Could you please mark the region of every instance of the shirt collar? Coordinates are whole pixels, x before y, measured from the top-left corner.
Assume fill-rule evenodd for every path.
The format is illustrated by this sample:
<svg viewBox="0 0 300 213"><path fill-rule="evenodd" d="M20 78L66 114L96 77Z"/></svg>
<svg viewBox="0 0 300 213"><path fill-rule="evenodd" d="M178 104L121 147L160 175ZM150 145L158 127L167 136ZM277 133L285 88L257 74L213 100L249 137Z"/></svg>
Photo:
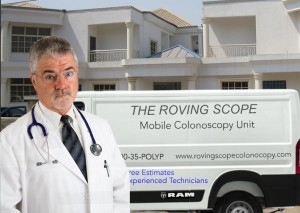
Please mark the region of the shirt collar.
<svg viewBox="0 0 300 213"><path fill-rule="evenodd" d="M47 124L57 128L61 123L60 118L61 120L61 115L59 113L52 111L47 108L39 101L37 105L39 106L42 113L44 117L45 121ZM66 114L69 115L71 118L71 122L73 122L75 118L74 108L73 104L72 106L68 113Z"/></svg>

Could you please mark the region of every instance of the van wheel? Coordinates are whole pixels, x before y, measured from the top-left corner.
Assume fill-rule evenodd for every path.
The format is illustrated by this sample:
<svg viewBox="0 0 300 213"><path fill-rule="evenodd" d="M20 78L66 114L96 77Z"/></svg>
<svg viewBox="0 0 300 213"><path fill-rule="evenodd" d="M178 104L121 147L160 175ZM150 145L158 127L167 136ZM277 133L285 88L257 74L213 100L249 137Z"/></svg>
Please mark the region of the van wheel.
<svg viewBox="0 0 300 213"><path fill-rule="evenodd" d="M255 197L247 193L243 192L233 192L228 194L220 200L217 204L215 208L215 212L218 213L263 213L262 207L258 201Z"/></svg>

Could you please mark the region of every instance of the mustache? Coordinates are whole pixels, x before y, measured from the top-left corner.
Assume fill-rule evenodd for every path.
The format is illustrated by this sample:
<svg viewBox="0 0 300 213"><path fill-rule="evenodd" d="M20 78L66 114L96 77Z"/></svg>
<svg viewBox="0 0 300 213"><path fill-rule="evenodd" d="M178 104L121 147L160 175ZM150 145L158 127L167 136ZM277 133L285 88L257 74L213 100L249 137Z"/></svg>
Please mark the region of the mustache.
<svg viewBox="0 0 300 213"><path fill-rule="evenodd" d="M67 89L57 89L59 90L55 90L53 94L53 97L57 97L61 95L67 95L71 96L72 93L71 90Z"/></svg>

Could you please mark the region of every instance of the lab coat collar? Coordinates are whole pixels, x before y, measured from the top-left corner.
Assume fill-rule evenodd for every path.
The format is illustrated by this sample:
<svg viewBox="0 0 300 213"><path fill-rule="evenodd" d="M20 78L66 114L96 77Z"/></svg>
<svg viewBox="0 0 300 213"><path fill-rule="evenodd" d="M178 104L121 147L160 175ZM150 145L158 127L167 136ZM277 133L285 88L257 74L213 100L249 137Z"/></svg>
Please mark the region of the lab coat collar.
<svg viewBox="0 0 300 213"><path fill-rule="evenodd" d="M39 101L36 108L39 108L43 115L45 123L46 123L46 127L51 128L58 128L59 124L60 126L60 121L61 115L53 111L52 111L47 108Z"/></svg>
<svg viewBox="0 0 300 213"><path fill-rule="evenodd" d="M52 111L47 108L39 101L37 105L40 109L43 114L46 124L51 128L58 128L58 127L61 123L60 118L61 120L61 115L59 113ZM75 107L72 105L71 109L69 111L66 115L69 115L71 117L70 121L73 122L75 118L75 114L74 111Z"/></svg>

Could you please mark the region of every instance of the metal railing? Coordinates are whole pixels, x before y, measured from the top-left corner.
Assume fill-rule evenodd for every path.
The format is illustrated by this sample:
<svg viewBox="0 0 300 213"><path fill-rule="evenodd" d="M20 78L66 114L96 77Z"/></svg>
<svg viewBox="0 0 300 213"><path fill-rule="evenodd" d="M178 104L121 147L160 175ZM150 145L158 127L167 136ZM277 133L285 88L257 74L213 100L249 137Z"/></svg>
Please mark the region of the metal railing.
<svg viewBox="0 0 300 213"><path fill-rule="evenodd" d="M96 50L90 51L90 57L89 61L92 62L100 62L115 61L119 61L123 59L126 59L127 54L127 50L125 49L113 49L109 50ZM134 50L132 52L132 57L134 58L138 58L139 56L139 52Z"/></svg>
<svg viewBox="0 0 300 213"><path fill-rule="evenodd" d="M229 44L225 45L211 46L209 48L208 57L243 57L252 55L256 55L256 44Z"/></svg>

